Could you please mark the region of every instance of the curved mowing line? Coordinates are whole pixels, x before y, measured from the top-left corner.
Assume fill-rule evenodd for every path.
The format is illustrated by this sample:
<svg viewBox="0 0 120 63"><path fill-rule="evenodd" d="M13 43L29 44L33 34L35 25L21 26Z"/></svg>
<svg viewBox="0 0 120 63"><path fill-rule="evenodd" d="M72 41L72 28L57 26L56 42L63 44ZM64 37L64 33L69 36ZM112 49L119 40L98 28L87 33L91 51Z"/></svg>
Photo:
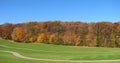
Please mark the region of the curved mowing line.
<svg viewBox="0 0 120 63"><path fill-rule="evenodd" d="M27 48L22 48L12 47L4 45L0 45L1 47L10 48L17 49L26 50L35 51L39 52L39 51L43 52L47 52L60 53L71 53L73 52L61 51L63 52L58 51L60 52L52 51L40 50L29 49ZM106 54L109 52L95 52L93 53L92 51L93 55L94 53L98 53L101 54L99 53ZM86 53L88 52L74 52L77 53ZM89 55L90 53L91 52L88 53ZM110 55L110 54L109 53L109 55Z"/></svg>
<svg viewBox="0 0 120 63"><path fill-rule="evenodd" d="M16 52L10 51L8 51L0 50L0 52L5 52L10 53L15 56L21 58L31 60L39 60L46 61L50 61L63 62L107 62L120 61L120 59L112 60L57 60L49 59L37 58L27 57L20 54Z"/></svg>
<svg viewBox="0 0 120 63"><path fill-rule="evenodd" d="M72 53L72 52L59 52L58 51L56 52L56 51L46 51L46 50L33 50L33 49L27 49L27 48L15 48L15 47L10 47L5 45L0 45L1 47L4 47L4 48L11 48L11 49L29 50L29 51L36 51L36 52L40 52L41 51L41 52L52 52L52 53ZM82 55L82 56L89 56L89 55ZM113 54L107 54L107 55L113 55ZM80 52L77 52L77 53L80 53ZM101 52L98 52L98 53L101 53ZM82 53L84 53L83 51ZM100 56L101 54L99 54ZM90 53L87 53L90 54ZM94 53L93 54L94 54ZM102 55L103 55L103 54Z"/></svg>

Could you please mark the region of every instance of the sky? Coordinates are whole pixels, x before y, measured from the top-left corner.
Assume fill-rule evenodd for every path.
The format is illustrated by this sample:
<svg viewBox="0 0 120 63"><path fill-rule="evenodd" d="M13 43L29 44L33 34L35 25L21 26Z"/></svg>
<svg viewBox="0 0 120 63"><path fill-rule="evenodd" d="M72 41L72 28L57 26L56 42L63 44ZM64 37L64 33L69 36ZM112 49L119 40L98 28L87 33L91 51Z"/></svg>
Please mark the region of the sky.
<svg viewBox="0 0 120 63"><path fill-rule="evenodd" d="M0 0L0 24L9 23L20 23L32 21L52 21L56 20L67 21L74 21L91 22L96 22L105 21L112 22L116 22L120 21L120 0Z"/></svg>

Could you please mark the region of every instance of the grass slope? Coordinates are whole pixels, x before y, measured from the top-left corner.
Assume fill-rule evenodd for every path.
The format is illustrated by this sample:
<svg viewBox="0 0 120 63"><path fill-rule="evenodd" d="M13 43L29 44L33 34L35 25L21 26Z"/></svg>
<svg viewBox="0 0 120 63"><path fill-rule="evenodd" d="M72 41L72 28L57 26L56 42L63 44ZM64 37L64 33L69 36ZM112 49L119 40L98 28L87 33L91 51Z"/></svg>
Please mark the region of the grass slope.
<svg viewBox="0 0 120 63"><path fill-rule="evenodd" d="M34 43L21 43L11 42L6 40L0 39L0 45L5 45L10 47L11 48L7 48L0 46L0 50L14 51L19 53L25 56L39 58L53 59L74 60L101 60L110 59L108 60L113 59L120 59L120 49L118 48L94 48L90 47L92 48L81 47L69 46L55 45L49 44L51 45L46 44ZM29 63L27 62L31 63L35 62L36 63L68 63L66 62L54 62L42 61L28 60L20 58L18 58L14 56L11 54L3 52L0 52L0 63L22 63L20 62L25 63ZM110 62L113 63L120 63L120 62Z"/></svg>

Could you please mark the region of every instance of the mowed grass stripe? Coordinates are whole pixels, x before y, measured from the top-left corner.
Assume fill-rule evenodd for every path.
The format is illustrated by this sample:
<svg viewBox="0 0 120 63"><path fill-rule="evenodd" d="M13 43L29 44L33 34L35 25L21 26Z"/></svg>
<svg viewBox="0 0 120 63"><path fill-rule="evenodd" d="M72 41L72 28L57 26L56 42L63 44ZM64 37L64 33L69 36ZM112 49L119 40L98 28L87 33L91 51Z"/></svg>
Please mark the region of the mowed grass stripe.
<svg viewBox="0 0 120 63"><path fill-rule="evenodd" d="M88 51L92 51L93 54L93 52L98 53L109 53L109 50L111 52L112 49L115 50L115 49L120 50L120 49L116 48L94 48L89 47L91 48L80 47L68 46L63 46L53 45L49 44L51 45L45 44L31 43L26 43L28 44L24 43L15 43L17 42L13 43L15 42L11 42L4 40L1 41L0 39L1 44L11 47L11 46L17 48L15 47L20 48L18 47L23 48L38 50L43 50L49 52L47 51L52 52L64 52L71 53L73 50L75 54L75 52L84 53L92 53ZM119 52L117 51L112 51L113 52Z"/></svg>
<svg viewBox="0 0 120 63"><path fill-rule="evenodd" d="M25 59L34 60L40 60L47 61L51 61L64 62L109 62L120 61L120 59L112 60L58 60L48 59L36 58L27 57L20 54L16 52L8 51L0 50L0 52L5 52L10 53L17 57Z"/></svg>
<svg viewBox="0 0 120 63"><path fill-rule="evenodd" d="M120 51L119 51L120 49L118 48L88 48L78 47L66 46L56 45L40 44L35 44L29 43L31 44L21 43L12 43L8 41L4 40L0 41L1 46L2 45L5 45L9 47L13 47L11 48L9 48L1 47L0 50L5 50L14 51L19 53L25 56L39 58L53 59L57 59L72 60L95 60L110 59L119 59L120 57ZM29 50L18 49L20 48L29 49ZM39 50L43 50L44 51L39 51ZM15 48L17 49L14 49ZM35 51L32 51L33 50ZM56 52L58 53L55 53Z"/></svg>
<svg viewBox="0 0 120 63"><path fill-rule="evenodd" d="M56 53L63 53L76 54L85 54L83 53L88 54L96 54L94 53L103 54L107 54L111 52L74 52L62 51L63 52L57 51L51 51L47 50L49 51L45 50L37 50L25 48L20 48L12 47L4 45L0 45L0 47L9 48L15 49L28 50L32 51L43 52Z"/></svg>

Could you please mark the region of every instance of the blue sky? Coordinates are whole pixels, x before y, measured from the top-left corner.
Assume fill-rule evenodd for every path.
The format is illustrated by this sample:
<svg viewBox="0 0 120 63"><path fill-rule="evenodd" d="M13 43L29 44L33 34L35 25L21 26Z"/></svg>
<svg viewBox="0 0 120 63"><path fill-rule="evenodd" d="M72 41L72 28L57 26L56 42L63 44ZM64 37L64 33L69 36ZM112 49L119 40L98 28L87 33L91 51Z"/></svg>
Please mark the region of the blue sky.
<svg viewBox="0 0 120 63"><path fill-rule="evenodd" d="M43 21L54 20L71 21L75 21L90 22L107 21L111 22L115 22L120 21L120 0L0 0L0 24L7 23L20 23L30 21Z"/></svg>

